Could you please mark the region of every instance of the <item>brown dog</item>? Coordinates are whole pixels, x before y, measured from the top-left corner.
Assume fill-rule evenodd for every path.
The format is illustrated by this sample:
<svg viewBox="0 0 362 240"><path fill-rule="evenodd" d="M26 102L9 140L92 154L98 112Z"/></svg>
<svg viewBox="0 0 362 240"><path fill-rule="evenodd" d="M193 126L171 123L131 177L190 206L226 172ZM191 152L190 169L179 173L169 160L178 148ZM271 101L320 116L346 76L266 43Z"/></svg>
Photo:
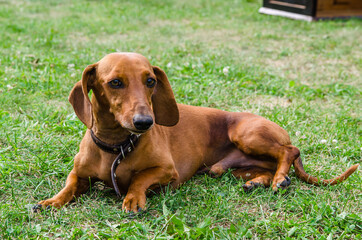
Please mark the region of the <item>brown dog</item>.
<svg viewBox="0 0 362 240"><path fill-rule="evenodd" d="M90 182L101 180L112 187L111 167L113 163L117 180L114 187L126 195L122 207L126 211L136 211L145 207L147 190L170 184L174 188L190 179L196 172L208 172L218 176L231 167L234 175L247 181L243 187L246 191L260 185L267 186L271 184L274 191L288 186L291 182L287 175L293 163L297 176L306 182L316 185L335 184L344 180L356 170L359 164L354 165L336 179L321 180L309 175L304 171L298 148L292 145L287 132L276 124L261 117L250 113L234 113L208 108L176 104L173 93L166 75L160 68L151 65L144 56L134 53L111 53L97 63L87 66L83 73L82 80L75 85L69 96L69 100L78 116L88 129L80 145L80 150L74 159L74 167L67 179L65 188L52 198L39 202L38 207L54 206L59 208L84 192L90 187ZM103 146L120 146L114 144L126 141L131 133L140 135L137 147L133 146L136 138L128 141L128 156L114 164L117 155ZM88 97L89 90L93 91L92 102ZM120 155L126 152L122 147Z"/></svg>

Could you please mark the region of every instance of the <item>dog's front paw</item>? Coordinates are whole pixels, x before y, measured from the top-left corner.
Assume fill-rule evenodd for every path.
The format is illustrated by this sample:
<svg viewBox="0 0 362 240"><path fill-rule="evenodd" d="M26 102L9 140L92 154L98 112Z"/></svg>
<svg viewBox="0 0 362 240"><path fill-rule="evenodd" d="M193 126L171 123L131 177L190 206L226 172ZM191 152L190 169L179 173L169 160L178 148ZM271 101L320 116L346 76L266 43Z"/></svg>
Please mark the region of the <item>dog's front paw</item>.
<svg viewBox="0 0 362 240"><path fill-rule="evenodd" d="M132 212L136 213L144 209L145 209L146 199L146 197L144 193L128 193L125 198L122 205L122 209L127 212L133 211Z"/></svg>
<svg viewBox="0 0 362 240"><path fill-rule="evenodd" d="M44 209L50 209L52 207L56 207L54 208L60 209L64 204L63 202L55 199L47 199L49 200L45 200L41 201L32 208L33 212L39 212Z"/></svg>

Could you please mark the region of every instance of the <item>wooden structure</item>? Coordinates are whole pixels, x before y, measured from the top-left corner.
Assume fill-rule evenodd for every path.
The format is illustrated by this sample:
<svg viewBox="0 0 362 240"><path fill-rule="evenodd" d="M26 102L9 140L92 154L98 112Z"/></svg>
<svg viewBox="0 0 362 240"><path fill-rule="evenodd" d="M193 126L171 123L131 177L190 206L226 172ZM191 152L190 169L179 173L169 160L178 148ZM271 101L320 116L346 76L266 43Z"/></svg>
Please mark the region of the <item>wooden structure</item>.
<svg viewBox="0 0 362 240"><path fill-rule="evenodd" d="M260 13L283 16L292 18L297 19L310 21L323 18L350 17L354 16L357 17L362 17L362 0L263 0L263 7L259 11Z"/></svg>

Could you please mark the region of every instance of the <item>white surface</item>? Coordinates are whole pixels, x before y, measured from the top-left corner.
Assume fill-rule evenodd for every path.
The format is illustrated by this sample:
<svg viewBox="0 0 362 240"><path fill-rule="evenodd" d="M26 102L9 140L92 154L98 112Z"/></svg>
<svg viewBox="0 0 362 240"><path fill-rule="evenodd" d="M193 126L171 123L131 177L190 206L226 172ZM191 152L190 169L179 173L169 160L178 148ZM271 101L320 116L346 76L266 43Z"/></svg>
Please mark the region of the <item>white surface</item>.
<svg viewBox="0 0 362 240"><path fill-rule="evenodd" d="M271 15L287 17L288 18L299 20L309 21L313 21L313 17L305 15L288 12L280 10L272 9L263 7L259 9L259 13Z"/></svg>

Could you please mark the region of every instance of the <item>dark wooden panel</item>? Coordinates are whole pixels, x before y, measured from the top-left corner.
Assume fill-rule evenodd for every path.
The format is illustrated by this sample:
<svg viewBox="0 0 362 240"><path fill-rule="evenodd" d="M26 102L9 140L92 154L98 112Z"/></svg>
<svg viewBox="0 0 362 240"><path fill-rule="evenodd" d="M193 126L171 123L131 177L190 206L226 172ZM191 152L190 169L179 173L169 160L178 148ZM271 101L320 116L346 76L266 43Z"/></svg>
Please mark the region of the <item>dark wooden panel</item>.
<svg viewBox="0 0 362 240"><path fill-rule="evenodd" d="M279 10L301 14L310 16L314 16L315 12L316 0L264 0L263 2L263 6L266 7Z"/></svg>

